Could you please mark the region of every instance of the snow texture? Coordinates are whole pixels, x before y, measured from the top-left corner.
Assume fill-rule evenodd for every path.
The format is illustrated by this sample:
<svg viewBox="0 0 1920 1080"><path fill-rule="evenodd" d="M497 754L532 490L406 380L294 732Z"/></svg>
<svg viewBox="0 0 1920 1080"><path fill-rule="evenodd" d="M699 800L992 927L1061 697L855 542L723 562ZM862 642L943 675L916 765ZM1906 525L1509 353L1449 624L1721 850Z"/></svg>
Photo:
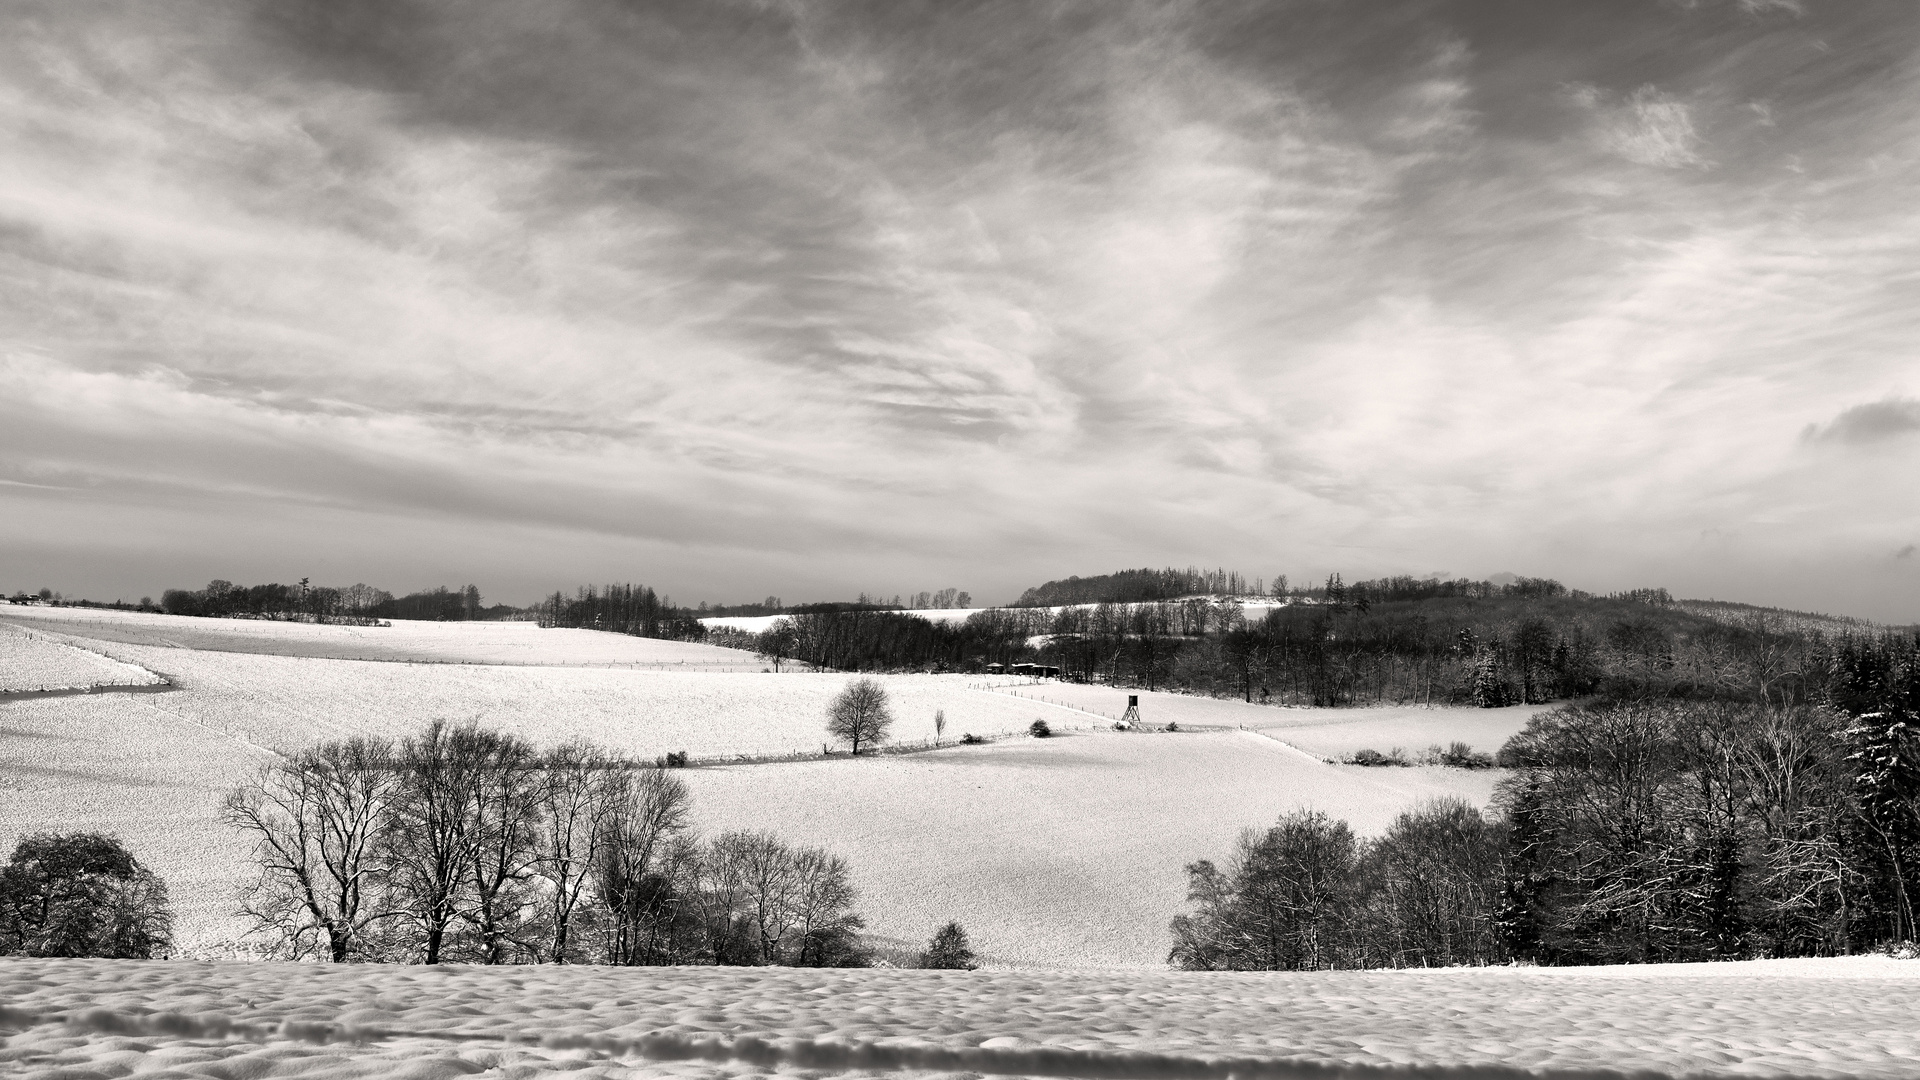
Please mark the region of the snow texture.
<svg viewBox="0 0 1920 1080"><path fill-rule="evenodd" d="M726 1078L779 1074L813 1078L836 1072L954 1078L986 1074L1187 1080L1458 1078L1728 1076L1909 1077L1920 1043L1912 1018L1920 1008L1920 961L1848 958L1596 969L1453 969L1436 971L1305 973L815 971L792 969L441 968L213 963L0 960L0 1072L26 1080L119 1076L203 1078L536 1076Z"/></svg>
<svg viewBox="0 0 1920 1080"><path fill-rule="evenodd" d="M137 666L116 661L98 653L19 626L0 623L0 693L27 693L86 689L103 686L129 686L154 685L161 681L157 675Z"/></svg>
<svg viewBox="0 0 1920 1080"><path fill-rule="evenodd" d="M27 626L99 641L150 646L305 657L425 663L555 666L710 671L759 671L767 665L750 652L701 644L567 628L542 628L532 622L449 622L393 620L387 625L355 626L247 619L201 618L117 610L10 606L0 609L0 617Z"/></svg>

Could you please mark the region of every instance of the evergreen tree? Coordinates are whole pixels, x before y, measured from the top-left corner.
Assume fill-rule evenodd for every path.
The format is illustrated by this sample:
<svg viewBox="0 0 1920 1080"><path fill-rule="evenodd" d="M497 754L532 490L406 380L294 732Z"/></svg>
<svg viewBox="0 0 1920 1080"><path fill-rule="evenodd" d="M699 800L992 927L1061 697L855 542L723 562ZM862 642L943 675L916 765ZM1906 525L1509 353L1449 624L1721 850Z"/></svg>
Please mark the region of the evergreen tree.
<svg viewBox="0 0 1920 1080"><path fill-rule="evenodd" d="M1852 720L1843 735L1866 842L1881 870L1879 876L1891 941L1912 941L1915 937L1915 872L1920 869L1920 640L1889 639L1842 649L1837 661L1836 700Z"/></svg>
<svg viewBox="0 0 1920 1080"><path fill-rule="evenodd" d="M1514 958L1537 963L1551 960L1546 946L1547 900L1554 878L1541 784L1534 781L1517 790L1508 811L1509 829L1509 857L1501 907L1495 923L1503 948Z"/></svg>

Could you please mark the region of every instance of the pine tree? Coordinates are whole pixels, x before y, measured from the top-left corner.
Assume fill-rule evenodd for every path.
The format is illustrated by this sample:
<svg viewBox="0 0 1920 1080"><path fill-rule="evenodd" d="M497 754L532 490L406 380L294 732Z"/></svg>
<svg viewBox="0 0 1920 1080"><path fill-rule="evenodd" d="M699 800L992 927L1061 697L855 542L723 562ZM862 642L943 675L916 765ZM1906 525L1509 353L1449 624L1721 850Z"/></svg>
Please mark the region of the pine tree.
<svg viewBox="0 0 1920 1080"><path fill-rule="evenodd" d="M1509 859L1496 926L1503 950L1516 959L1537 963L1551 959L1546 954L1546 898L1556 878L1551 867L1543 792L1537 780L1518 790L1510 810Z"/></svg>
<svg viewBox="0 0 1920 1080"><path fill-rule="evenodd" d="M1916 871L1920 871L1920 641L1891 639L1843 648L1836 664L1837 702L1852 719L1843 736L1862 821L1880 867L1889 918L1889 938L1894 941L1911 941L1917 936L1915 914Z"/></svg>

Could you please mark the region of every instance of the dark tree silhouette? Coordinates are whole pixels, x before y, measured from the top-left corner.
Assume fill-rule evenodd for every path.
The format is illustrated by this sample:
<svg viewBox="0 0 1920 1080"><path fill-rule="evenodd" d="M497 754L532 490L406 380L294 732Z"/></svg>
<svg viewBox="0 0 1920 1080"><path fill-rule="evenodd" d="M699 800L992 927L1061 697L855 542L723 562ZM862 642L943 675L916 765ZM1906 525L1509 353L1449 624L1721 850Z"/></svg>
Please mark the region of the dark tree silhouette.
<svg viewBox="0 0 1920 1080"><path fill-rule="evenodd" d="M977 967L976 956L971 949L966 932L957 921L951 921L934 934L926 950L919 955L917 966L922 969L972 970Z"/></svg>
<svg viewBox="0 0 1920 1080"><path fill-rule="evenodd" d="M873 678L861 678L850 683L829 707L828 731L835 739L848 742L854 755L858 754L862 744L883 742L893 721L885 689Z"/></svg>
<svg viewBox="0 0 1920 1080"><path fill-rule="evenodd" d="M0 953L40 957L153 958L171 947L171 915L164 883L130 854L115 838L95 833L33 834L19 841L7 865L0 869Z"/></svg>
<svg viewBox="0 0 1920 1080"><path fill-rule="evenodd" d="M398 781L392 745L380 739L356 738L317 745L269 768L228 796L223 811L224 820L254 837L259 875L247 894L244 911L259 929L279 937L284 955L297 959L318 953L333 962L344 962L362 953L368 929L377 916L375 891L383 874L380 844Z"/></svg>

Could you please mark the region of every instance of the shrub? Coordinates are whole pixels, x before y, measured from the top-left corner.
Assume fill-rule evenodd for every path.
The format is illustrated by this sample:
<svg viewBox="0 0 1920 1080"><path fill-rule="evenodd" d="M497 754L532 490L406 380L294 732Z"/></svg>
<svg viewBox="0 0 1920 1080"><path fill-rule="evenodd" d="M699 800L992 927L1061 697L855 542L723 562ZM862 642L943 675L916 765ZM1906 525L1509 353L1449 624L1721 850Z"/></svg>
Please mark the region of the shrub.
<svg viewBox="0 0 1920 1080"><path fill-rule="evenodd" d="M1029 733L1032 737L1039 738L1044 738L1049 737L1052 733L1050 727L1044 719L1035 719L1029 728Z"/></svg>
<svg viewBox="0 0 1920 1080"><path fill-rule="evenodd" d="M950 921L933 936L926 951L919 954L917 966L922 969L955 970L972 970L977 967L975 955L971 949L965 931L957 921Z"/></svg>
<svg viewBox="0 0 1920 1080"><path fill-rule="evenodd" d="M1464 742L1455 741L1450 744L1449 748L1438 755L1440 764L1457 768L1472 769L1494 768L1494 758L1486 753L1476 753Z"/></svg>
<svg viewBox="0 0 1920 1080"><path fill-rule="evenodd" d="M164 953L171 947L171 914L164 882L136 860L114 837L94 833L36 834L20 839L7 865L0 869L0 953L42 957L94 957L145 959Z"/></svg>
<svg viewBox="0 0 1920 1080"><path fill-rule="evenodd" d="M964 733L959 742L964 745L977 745L986 743L988 740L984 737L975 735L971 733Z"/></svg>
<svg viewBox="0 0 1920 1080"><path fill-rule="evenodd" d="M663 758L659 759L658 763L661 767L672 768L684 768L689 766L689 752L682 750L667 753Z"/></svg>
<svg viewBox="0 0 1920 1080"><path fill-rule="evenodd" d="M1408 765L1404 751L1396 747L1389 755L1370 748L1364 748L1353 753L1348 760L1351 764L1368 767L1399 767Z"/></svg>

